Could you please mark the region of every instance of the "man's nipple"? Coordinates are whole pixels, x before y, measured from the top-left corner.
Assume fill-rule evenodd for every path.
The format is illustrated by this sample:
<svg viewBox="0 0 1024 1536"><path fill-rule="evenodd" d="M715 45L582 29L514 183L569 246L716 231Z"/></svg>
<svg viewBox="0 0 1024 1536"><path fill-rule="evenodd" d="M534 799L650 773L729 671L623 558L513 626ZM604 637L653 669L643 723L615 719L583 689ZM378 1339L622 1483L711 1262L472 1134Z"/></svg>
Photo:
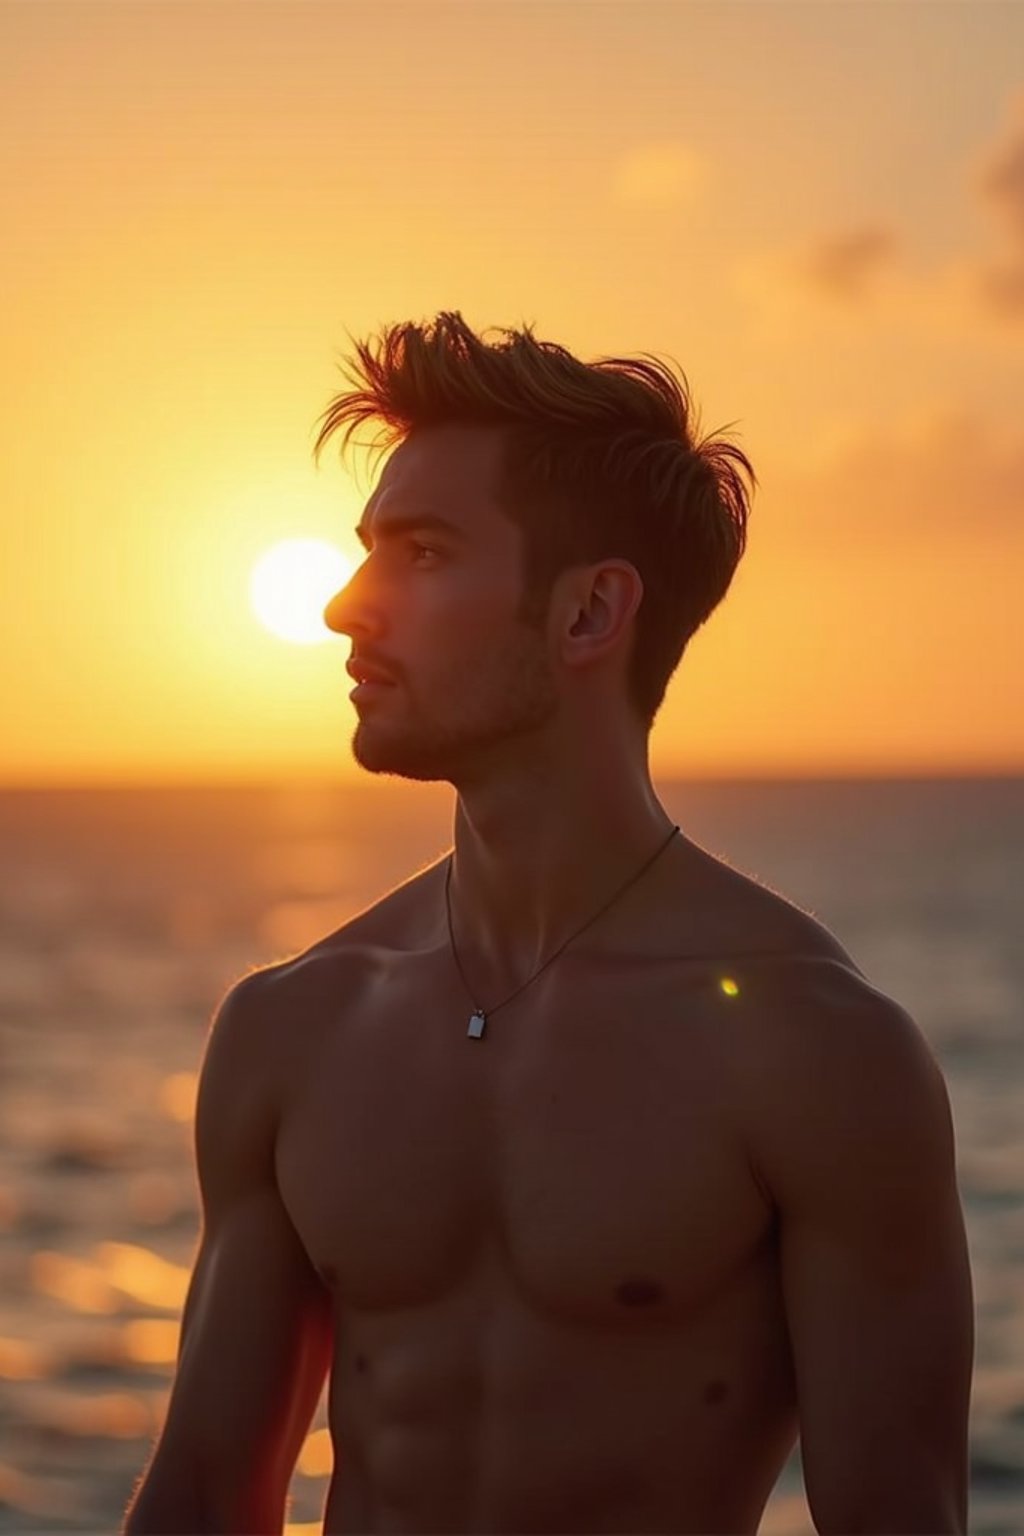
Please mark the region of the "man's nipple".
<svg viewBox="0 0 1024 1536"><path fill-rule="evenodd" d="M616 1288L616 1299L627 1306L645 1306L659 1301L663 1294L662 1287L652 1280L645 1278L637 1278L624 1281Z"/></svg>

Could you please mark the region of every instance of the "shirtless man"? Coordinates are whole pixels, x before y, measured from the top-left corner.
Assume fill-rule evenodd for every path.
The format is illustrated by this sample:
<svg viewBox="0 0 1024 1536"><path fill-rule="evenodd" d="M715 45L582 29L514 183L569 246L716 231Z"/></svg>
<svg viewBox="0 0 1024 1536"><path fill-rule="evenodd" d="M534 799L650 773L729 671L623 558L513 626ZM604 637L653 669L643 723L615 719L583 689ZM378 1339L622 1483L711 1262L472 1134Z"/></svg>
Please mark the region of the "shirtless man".
<svg viewBox="0 0 1024 1536"><path fill-rule="evenodd" d="M369 772L455 786L454 849L300 955L241 977L216 1010L201 1073L195 1134L203 1223L165 1427L126 1518L125 1532L281 1532L293 1469L327 1375L334 1460L324 1532L752 1532L799 1433L809 1508L819 1532L965 1532L973 1299L946 1083L920 1030L812 916L674 831L647 772L649 723L686 640L723 594L742 549L740 451L697 445L651 382L549 352L525 332L506 348L485 347L455 312L405 334L367 381L373 406L402 431L359 525L369 557L325 611L330 628L353 638L353 660L386 668L388 682L359 692L353 756ZM517 605L539 582L511 506L532 511L541 548L552 530L541 495L508 478L526 450L505 421L641 432L650 454L572 461L591 543L576 528L530 623ZM601 475L622 475L638 535L600 509ZM344 395L320 437L368 407Z"/></svg>

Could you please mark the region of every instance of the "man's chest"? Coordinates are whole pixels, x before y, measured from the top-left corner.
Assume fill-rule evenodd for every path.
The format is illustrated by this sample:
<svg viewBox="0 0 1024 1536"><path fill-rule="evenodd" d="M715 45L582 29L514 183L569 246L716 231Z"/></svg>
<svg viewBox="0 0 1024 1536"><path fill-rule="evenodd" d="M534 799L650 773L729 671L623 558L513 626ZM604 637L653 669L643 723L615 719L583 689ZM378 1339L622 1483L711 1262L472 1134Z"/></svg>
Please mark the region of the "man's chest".
<svg viewBox="0 0 1024 1536"><path fill-rule="evenodd" d="M664 1327L698 1311L753 1255L771 1231L771 1216L746 1157L730 1059L754 1021L737 1016L740 997L713 968L655 969L585 985L571 970L539 981L504 1009L492 1009L483 1040L467 1038L470 1000L440 972L408 966L386 973L308 1031L306 1056L290 1087L276 1150L281 1194L311 1259L345 1304L358 1309L423 1306L460 1287L485 1248L499 1253L509 1281L532 1310L562 1321Z"/></svg>

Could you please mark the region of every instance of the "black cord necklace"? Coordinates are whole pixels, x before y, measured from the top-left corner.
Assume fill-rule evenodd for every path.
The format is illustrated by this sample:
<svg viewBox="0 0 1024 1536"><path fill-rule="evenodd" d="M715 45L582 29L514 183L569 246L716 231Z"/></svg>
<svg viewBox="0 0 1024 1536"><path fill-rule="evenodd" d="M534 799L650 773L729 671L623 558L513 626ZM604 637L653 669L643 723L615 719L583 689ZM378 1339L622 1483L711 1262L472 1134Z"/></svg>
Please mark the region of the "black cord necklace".
<svg viewBox="0 0 1024 1536"><path fill-rule="evenodd" d="M488 1018L513 999L537 978L563 951L569 944L591 925L640 878L659 856L680 829L676 824L667 838L634 876L585 924L566 940L544 964L525 982L501 1003L487 1011L474 1003L474 1010L469 1020L467 1032L468 1037L476 1039L482 1038ZM445 886L445 893L448 928L453 957L467 991L473 1001L473 994L458 957L452 926L450 896L449 892L454 855L454 851L449 857Z"/></svg>

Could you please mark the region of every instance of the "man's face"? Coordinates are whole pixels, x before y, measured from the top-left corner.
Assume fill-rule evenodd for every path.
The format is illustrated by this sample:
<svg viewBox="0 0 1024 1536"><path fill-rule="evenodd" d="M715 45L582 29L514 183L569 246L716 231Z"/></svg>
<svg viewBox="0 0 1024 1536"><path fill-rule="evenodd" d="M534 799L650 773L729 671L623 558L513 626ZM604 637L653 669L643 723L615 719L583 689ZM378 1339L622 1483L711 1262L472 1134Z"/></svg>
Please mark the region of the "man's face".
<svg viewBox="0 0 1024 1536"><path fill-rule="evenodd" d="M352 636L352 655L383 666L396 681L356 705L359 721L352 743L355 760L369 771L419 780L465 781L493 762L506 762L520 744L530 751L537 736L557 716L558 696L542 633L514 619L520 595L521 531L496 507L495 495L501 439L496 429L447 427L422 430L394 450L360 520L368 556L347 585L326 606L324 618L331 630ZM455 526L451 531L419 521L434 515Z"/></svg>

